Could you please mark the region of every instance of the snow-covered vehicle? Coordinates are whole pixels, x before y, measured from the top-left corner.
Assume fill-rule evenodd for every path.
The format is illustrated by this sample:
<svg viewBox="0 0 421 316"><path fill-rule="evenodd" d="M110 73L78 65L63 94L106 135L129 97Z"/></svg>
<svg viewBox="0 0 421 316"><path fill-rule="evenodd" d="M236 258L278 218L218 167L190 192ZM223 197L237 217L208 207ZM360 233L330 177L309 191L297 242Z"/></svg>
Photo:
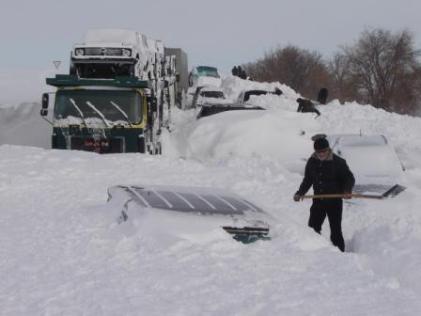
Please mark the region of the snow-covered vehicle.
<svg viewBox="0 0 421 316"><path fill-rule="evenodd" d="M226 98L226 97L222 89L217 87L209 86L200 86L202 87L197 87L194 95L193 98L191 107L196 108L194 107L201 106L202 106L202 104L216 103L220 103L229 102Z"/></svg>
<svg viewBox="0 0 421 316"><path fill-rule="evenodd" d="M276 91L271 91L259 89L254 89L252 90L245 90L240 93L237 99L237 103L242 104L246 103L250 103L250 98L254 96L260 96L270 94L282 95L282 91L279 89L274 90Z"/></svg>
<svg viewBox="0 0 421 316"><path fill-rule="evenodd" d="M364 192L370 191L373 192L383 192L392 186L401 181L404 169L394 149L390 144L384 135L371 135L349 134L338 134L334 135L326 135L331 147L334 152L346 160L356 179L356 186L354 190Z"/></svg>
<svg viewBox="0 0 421 316"><path fill-rule="evenodd" d="M153 40L138 32L129 30L111 29L100 29L96 30L90 30L86 33L85 38L83 43L74 45L71 54L70 74L74 74L81 78L113 78L117 76L134 76L142 80L146 80L150 78L154 78L160 70L161 64L164 58L164 50L162 42Z"/></svg>
<svg viewBox="0 0 421 316"><path fill-rule="evenodd" d="M222 229L233 236L236 240L247 243L260 239L268 239L270 216L256 205L240 196L221 189L192 187L170 186L147 186L119 185L108 188L108 203L111 209L116 212L117 221L121 224L128 221L135 222L139 229L150 235L158 232L161 239L163 235L187 235L196 234L200 236L213 231Z"/></svg>
<svg viewBox="0 0 421 316"><path fill-rule="evenodd" d="M206 66L195 66L191 71L189 75L189 86L192 87L207 86L211 86L220 87L222 82L220 75L216 67Z"/></svg>
<svg viewBox="0 0 421 316"><path fill-rule="evenodd" d="M161 130L169 124L171 117L171 110L175 105L178 92L177 85L176 56L172 55L165 56L163 43L149 38L138 32L125 30L106 30L89 31L86 36L85 43L74 46L71 57L70 75L58 75L54 78L47 78L47 84L57 88L52 121L53 129L52 148L85 150L103 153L126 152L148 152L154 154L161 153ZM48 113L48 94L44 93L41 114L44 118ZM168 53L174 52L173 48Z"/></svg>
<svg viewBox="0 0 421 316"><path fill-rule="evenodd" d="M223 112L231 111L258 110L265 110L265 109L259 106L245 105L241 104L225 103L203 103L196 117L197 119L217 114Z"/></svg>

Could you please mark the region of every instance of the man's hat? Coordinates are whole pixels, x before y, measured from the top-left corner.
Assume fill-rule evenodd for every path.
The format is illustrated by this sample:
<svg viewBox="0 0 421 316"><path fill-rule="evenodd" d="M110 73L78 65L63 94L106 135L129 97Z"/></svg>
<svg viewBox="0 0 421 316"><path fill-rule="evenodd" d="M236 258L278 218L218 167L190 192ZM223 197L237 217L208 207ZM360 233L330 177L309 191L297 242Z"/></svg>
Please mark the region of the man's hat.
<svg viewBox="0 0 421 316"><path fill-rule="evenodd" d="M329 143L327 139L325 138L317 138L314 142L314 148L316 151L325 149L329 148Z"/></svg>

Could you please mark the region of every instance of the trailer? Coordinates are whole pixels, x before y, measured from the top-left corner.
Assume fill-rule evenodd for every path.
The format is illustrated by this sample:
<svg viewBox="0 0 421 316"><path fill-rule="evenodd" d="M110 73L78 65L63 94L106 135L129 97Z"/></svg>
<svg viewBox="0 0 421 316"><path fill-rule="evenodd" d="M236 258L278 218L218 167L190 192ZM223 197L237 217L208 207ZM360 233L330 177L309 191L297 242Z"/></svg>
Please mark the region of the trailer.
<svg viewBox="0 0 421 316"><path fill-rule="evenodd" d="M165 48L165 56L175 56L175 68L177 80L176 91L177 94L176 99L176 104L181 108L183 104L185 104L186 99L187 91L189 87L188 76L188 60L187 55L182 49L178 48Z"/></svg>

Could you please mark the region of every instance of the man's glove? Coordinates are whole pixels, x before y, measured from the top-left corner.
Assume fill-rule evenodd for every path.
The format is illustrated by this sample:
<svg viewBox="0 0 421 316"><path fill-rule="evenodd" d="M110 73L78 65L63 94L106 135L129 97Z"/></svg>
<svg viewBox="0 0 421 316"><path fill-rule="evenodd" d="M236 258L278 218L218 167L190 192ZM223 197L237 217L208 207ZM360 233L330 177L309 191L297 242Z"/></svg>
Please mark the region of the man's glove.
<svg viewBox="0 0 421 316"><path fill-rule="evenodd" d="M344 192L344 194L343 198L346 199L351 199L352 197L352 192Z"/></svg>
<svg viewBox="0 0 421 316"><path fill-rule="evenodd" d="M302 196L300 194L296 193L295 195L294 193L293 199L296 203L297 202L301 200L302 200Z"/></svg>

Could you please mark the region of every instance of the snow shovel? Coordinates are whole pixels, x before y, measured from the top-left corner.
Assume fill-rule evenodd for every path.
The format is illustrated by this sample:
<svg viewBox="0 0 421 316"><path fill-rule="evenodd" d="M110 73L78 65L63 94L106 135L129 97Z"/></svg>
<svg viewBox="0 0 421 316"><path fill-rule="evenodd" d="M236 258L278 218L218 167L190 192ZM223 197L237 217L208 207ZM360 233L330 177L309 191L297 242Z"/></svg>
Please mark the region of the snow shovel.
<svg viewBox="0 0 421 316"><path fill-rule="evenodd" d="M406 189L406 187L396 184L382 194L372 194L352 193L350 196L353 198L380 199L382 199L394 197ZM306 195L301 198L306 199L310 199L308 198L317 199L322 199L339 198L343 198L347 195L343 194L320 194L316 195Z"/></svg>

